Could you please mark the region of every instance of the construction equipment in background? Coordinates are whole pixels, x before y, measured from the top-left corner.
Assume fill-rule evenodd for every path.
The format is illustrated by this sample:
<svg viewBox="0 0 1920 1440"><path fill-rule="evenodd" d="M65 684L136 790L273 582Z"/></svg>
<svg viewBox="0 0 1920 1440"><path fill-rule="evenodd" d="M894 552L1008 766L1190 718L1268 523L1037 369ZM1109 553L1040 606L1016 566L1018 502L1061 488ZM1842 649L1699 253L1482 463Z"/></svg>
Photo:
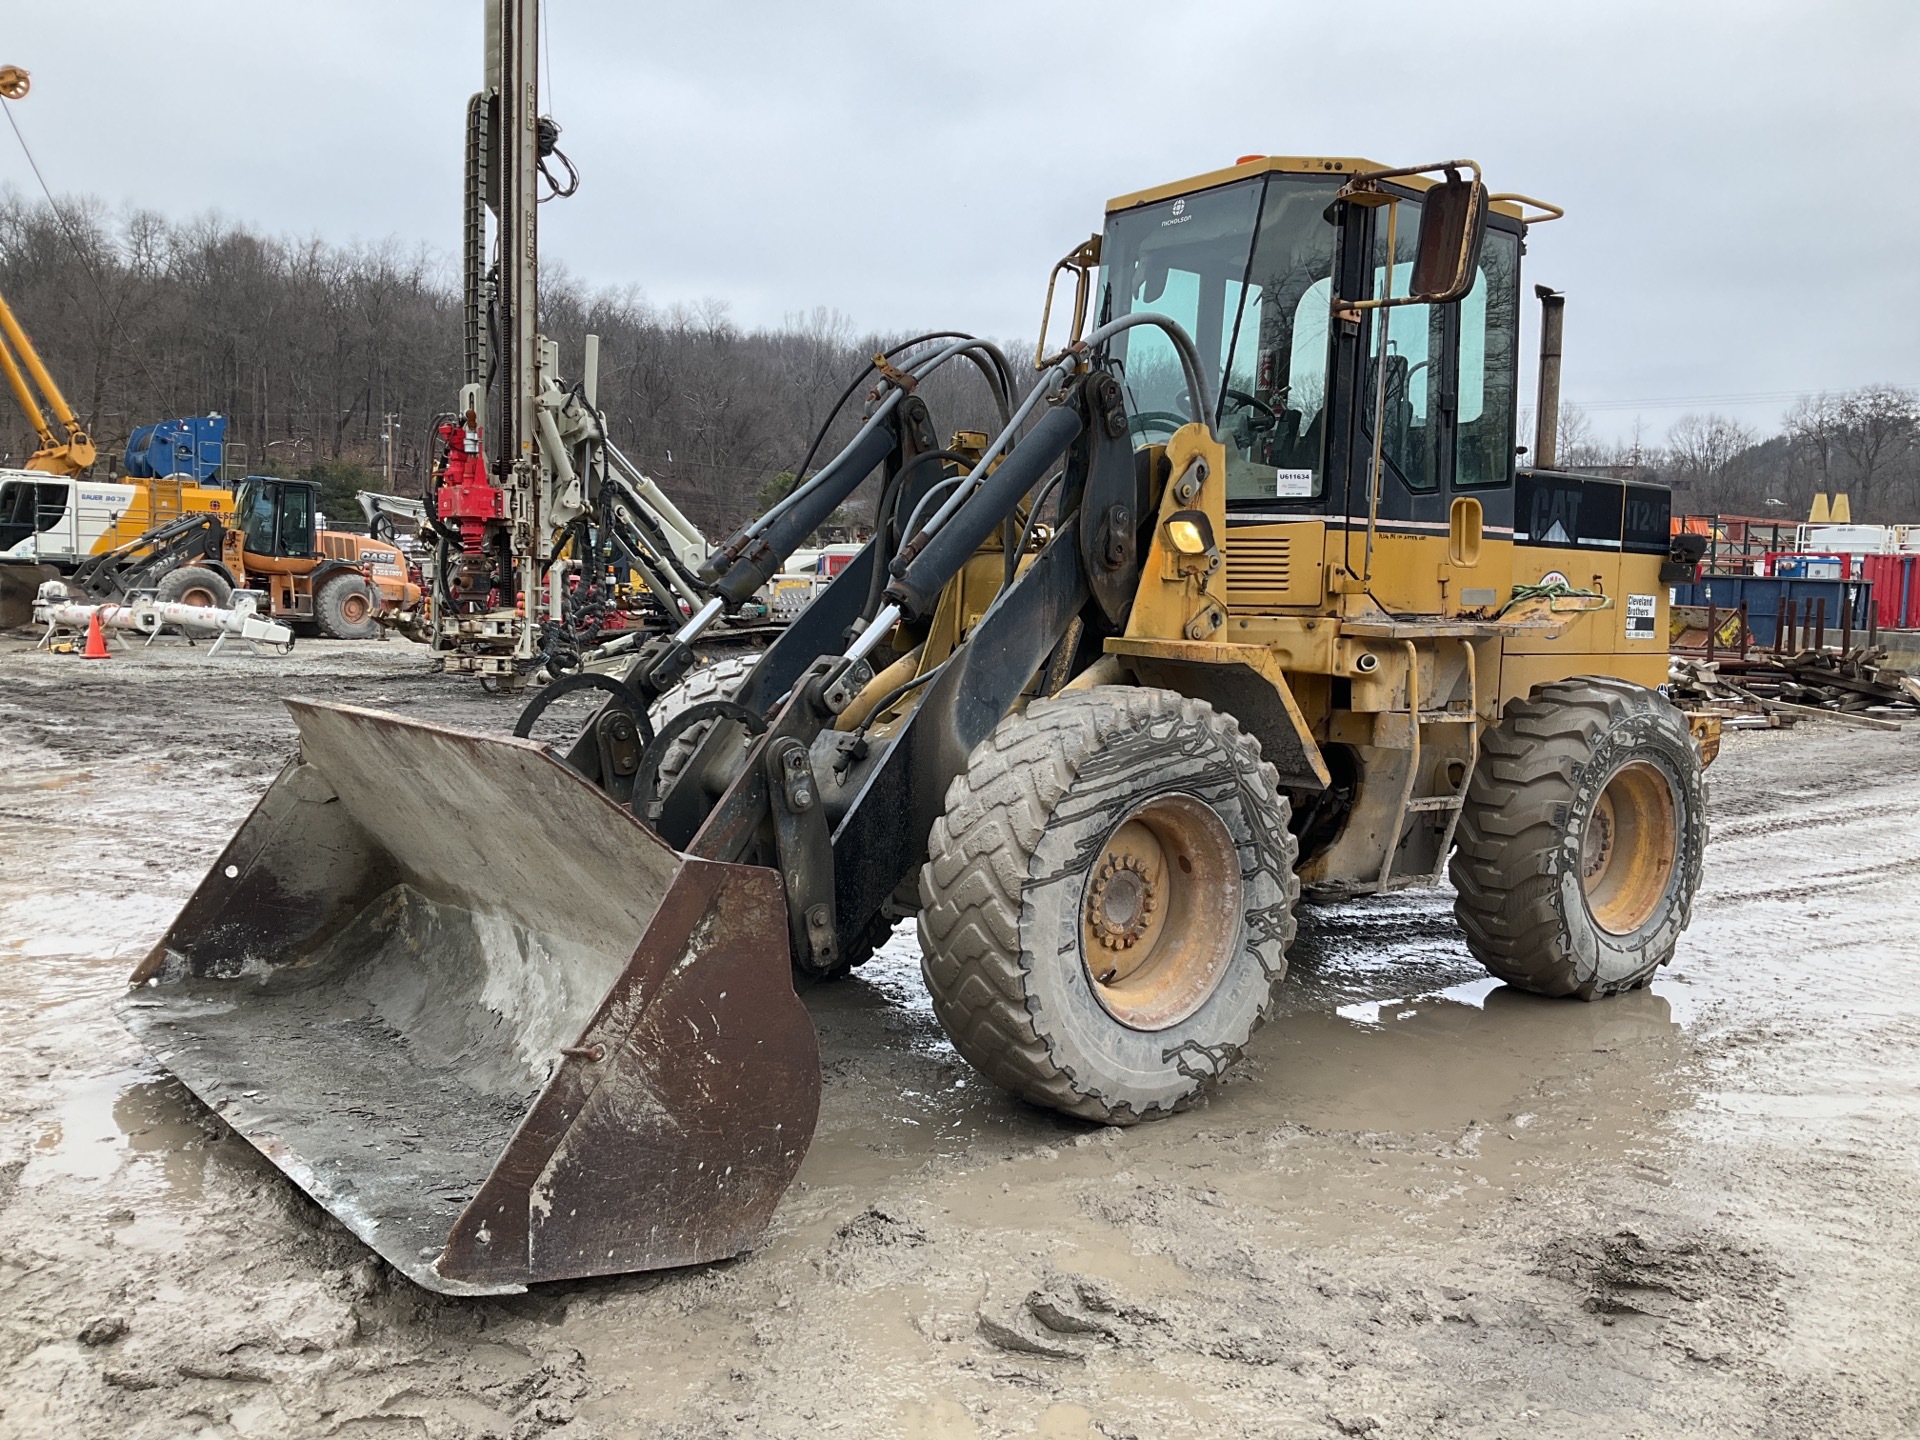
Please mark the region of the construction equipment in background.
<svg viewBox="0 0 1920 1440"><path fill-rule="evenodd" d="M48 563L66 575L88 558L136 540L149 531L191 514L232 514L233 493L223 486L205 483L219 476L224 453L225 417L214 415L162 422L136 428L126 449L123 479L99 481L78 476L21 471L0 472L0 555Z"/></svg>
<svg viewBox="0 0 1920 1440"><path fill-rule="evenodd" d="M40 584L73 570L86 556L108 548L189 511L218 510L226 503L225 491L206 491L196 484L161 479L151 484L96 483L82 478L98 458L94 444L4 297L0 297L0 369L17 407L37 438L38 447L20 468L0 468L0 630L27 623ZM23 99L31 87L28 72L18 66L0 66L0 99Z"/></svg>
<svg viewBox="0 0 1920 1440"><path fill-rule="evenodd" d="M176 514L195 508L218 508L194 486L97 486L79 479L94 465L97 449L4 297L0 297L0 369L17 407L37 438L38 447L19 469L0 469L0 630L26 623L40 583L67 571L98 546L124 515L134 525L122 539L163 521L168 506ZM0 67L0 99L21 100L31 90L28 71L12 65Z"/></svg>
<svg viewBox="0 0 1920 1440"><path fill-rule="evenodd" d="M198 605L158 600L149 595L137 595L124 602L79 603L70 596L64 581L45 582L35 602L32 619L46 628L36 649L59 649L61 640L76 633L88 634L90 651L95 636L107 629L126 629L144 636L148 646L170 629L189 639L213 638L208 658L218 654L230 638L244 641L258 655L266 645L281 654L292 647L294 636L290 626L260 617L259 610L267 597L259 591L235 590L226 606Z"/></svg>
<svg viewBox="0 0 1920 1440"><path fill-rule="evenodd" d="M564 625L547 627L538 661L555 676L628 647L644 635L677 627L702 600L697 571L712 548L710 542L618 448L608 444L593 458L600 463L594 516L564 537L554 565L562 578ZM442 463L435 504L380 492L359 492L357 498L373 536L399 546L403 527L413 532L408 541L419 551L420 581L435 601L401 620L408 636L439 648L481 642L457 668L477 671L486 683L501 673L481 666L485 640L501 638L518 620L507 623L500 578L476 560L473 521L442 521L438 506L469 514L475 502L448 495L458 488ZM773 630L757 612L736 614L726 636L743 645L763 645ZM449 453L458 453L460 426L444 426Z"/></svg>
<svg viewBox="0 0 1920 1440"><path fill-rule="evenodd" d="M22 468L37 473L77 477L92 467L97 450L8 305L0 297L0 367L17 406L38 437L39 446Z"/></svg>
<svg viewBox="0 0 1920 1440"><path fill-rule="evenodd" d="M175 418L135 427L128 439L124 459L123 474L135 478L161 478L182 476L200 483L218 480L225 472L228 457L227 418L217 413L199 416Z"/></svg>
<svg viewBox="0 0 1920 1440"><path fill-rule="evenodd" d="M1076 281L1072 335L1019 398L983 341L936 342L883 368L859 435L708 560L695 614L638 649L622 674L570 676L527 707L570 685L607 697L565 754L340 704L290 700L301 747L135 976L121 1014L176 1075L402 1273L446 1294L503 1293L542 1280L693 1263L739 1252L758 1237L805 1153L821 1095L815 1034L792 978L842 975L914 913L935 1013L960 1054L1015 1095L1093 1121L1130 1124L1190 1105L1226 1072L1276 1002L1303 885L1327 896L1379 894L1452 876L1465 942L1492 974L1524 990L1594 999L1647 984L1686 926L1706 842L1701 752L1718 737L1664 700L1670 495L1660 486L1514 468L1521 240L1557 209L1487 191L1473 162L1390 169L1353 159L1249 157L1224 170L1112 201L1105 230L1060 262ZM877 470L874 539L757 660L690 674L694 644ZM940 446L918 382L962 355L980 364L1005 411L997 435ZM532 0L515 7L518 45L533 54Z"/></svg>
<svg viewBox="0 0 1920 1440"><path fill-rule="evenodd" d="M84 478L97 459L97 449L10 306L0 296L0 370L17 407L39 444L20 468L0 468L0 630L26 623L37 588L48 578L71 572L84 558L189 512L222 510L227 493L166 473L128 471L136 483L95 482ZM18 92L5 98L22 99L30 88L28 73L17 66L0 67L0 85Z"/></svg>
<svg viewBox="0 0 1920 1440"><path fill-rule="evenodd" d="M437 533L427 603L432 643L451 672L474 673L515 688L542 667L567 623L564 575L548 574L571 525L592 511L593 448L601 430L594 410L597 356L590 344L580 385L565 385L558 374L558 348L537 332L538 206L543 173L553 195L572 194L578 177L557 149L559 126L539 113L536 12L527 0L486 0L482 87L467 106L462 257L466 379L455 411L435 423L444 450L434 472L432 518ZM563 188L546 169L549 157L565 164L570 179Z"/></svg>
<svg viewBox="0 0 1920 1440"><path fill-rule="evenodd" d="M398 545L402 538L399 527L407 527L419 535L428 529L428 515L426 501L385 492L358 491L355 498L364 516L370 537Z"/></svg>
<svg viewBox="0 0 1920 1440"><path fill-rule="evenodd" d="M38 447L19 468L0 468L0 630L27 622L40 583L72 570L84 557L189 511L220 509L226 502L225 491L208 491L193 483L162 479L130 484L97 483L83 478L97 458L97 449L4 297L0 297L0 369L17 407L37 438ZM4 73L19 76L20 93L25 94L25 71L5 66Z"/></svg>
<svg viewBox="0 0 1920 1440"><path fill-rule="evenodd" d="M93 600L117 600L148 592L157 601L224 608L237 590L264 591L270 616L329 639L367 639L380 634L382 615L402 616L418 608L423 594L409 578L405 557L396 546L370 537L319 529L318 487L313 481L249 476L234 485L231 523L214 514L184 515L113 549L87 558L72 573L71 584Z"/></svg>
<svg viewBox="0 0 1920 1440"><path fill-rule="evenodd" d="M429 640L450 672L476 674L489 684L516 689L537 674L570 670L598 643L633 645L639 636L675 627L704 600L697 576L711 549L708 541L643 471L610 442L598 403L598 339L588 335L577 382L562 376L558 346L540 332L537 315L539 202L573 195L580 177L558 146L560 127L541 110L530 0L486 0L482 85L466 109L462 259L466 379L454 410L434 422L440 450L433 470L426 556ZM775 627L765 599L735 607L719 620L710 641L763 645Z"/></svg>
<svg viewBox="0 0 1920 1440"><path fill-rule="evenodd" d="M514 685L537 672L563 673L612 647L629 648L639 637L676 627L703 601L698 572L713 547L704 535L638 467L607 439L595 413L576 457L593 505L556 535L545 565L547 584L539 600L561 617L541 622L538 649L529 660L508 660L506 643L523 635L527 598L515 598L512 573L496 563L499 552L483 514L501 506L503 491L486 483L478 455L479 435L453 420L440 427L444 453L436 472L434 502L409 515L410 503L363 497L361 502L385 529L410 519L418 526L431 620L418 637L449 653L448 670L478 674L484 683ZM756 603L733 612L716 640L750 646L764 644L773 632L767 607ZM597 337L588 336L588 355L597 351Z"/></svg>

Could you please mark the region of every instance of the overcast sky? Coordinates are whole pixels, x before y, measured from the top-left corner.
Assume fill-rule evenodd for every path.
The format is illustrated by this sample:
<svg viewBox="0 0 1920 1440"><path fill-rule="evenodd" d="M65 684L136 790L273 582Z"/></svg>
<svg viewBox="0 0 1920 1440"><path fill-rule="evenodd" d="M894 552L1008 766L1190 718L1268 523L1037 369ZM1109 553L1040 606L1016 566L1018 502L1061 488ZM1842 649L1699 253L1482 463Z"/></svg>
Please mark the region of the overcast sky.
<svg viewBox="0 0 1920 1440"><path fill-rule="evenodd" d="M1920 123L1920 4L1912 0L1502 0L1223 3L1117 0L1092 8L1023 3L647 5L626 0L547 0L552 110L584 181L575 199L542 207L544 253L590 283L638 286L655 303L718 297L748 326L828 306L865 328L962 327L1008 337L1034 332L1050 263L1096 227L1109 196L1220 167L1243 153L1359 155L1394 164L1473 156L1494 186L1561 202L1569 218L1533 232L1526 278L1568 292L1566 390L1608 434L1643 420L1652 439L1688 409L1719 409L1770 429L1796 393L1879 381L1920 385L1920 199L1913 182ZM451 257L458 237L462 108L479 75L480 0L65 0L11 8L0 59L32 70L33 94L11 109L54 189L185 218L212 210L271 232L422 244ZM0 132L0 182L31 195L36 185L10 132Z"/></svg>

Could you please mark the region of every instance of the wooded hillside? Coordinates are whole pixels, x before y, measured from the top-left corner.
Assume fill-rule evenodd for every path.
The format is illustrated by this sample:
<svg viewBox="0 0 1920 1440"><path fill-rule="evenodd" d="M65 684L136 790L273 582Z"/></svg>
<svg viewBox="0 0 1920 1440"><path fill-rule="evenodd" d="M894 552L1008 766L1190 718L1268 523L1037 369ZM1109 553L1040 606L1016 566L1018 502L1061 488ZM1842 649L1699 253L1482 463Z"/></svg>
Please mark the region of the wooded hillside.
<svg viewBox="0 0 1920 1440"><path fill-rule="evenodd" d="M461 376L461 318L456 279L436 257L394 245L354 246L273 238L216 218L176 223L142 211L114 219L96 202L31 205L15 192L0 205L0 288L105 457L119 458L132 427L162 418L216 412L228 417L233 462L257 473L311 473L328 487L331 514L352 515L351 493L384 472L387 416L395 415L395 489L418 495L432 460L430 424L455 402ZM542 330L560 343L563 367L576 374L585 334L601 336L600 399L616 443L648 469L708 533L721 533L756 510L769 483L796 464L837 397L874 352L905 337L864 336L843 316L816 310L776 330L743 330L718 302L659 310L636 291L590 291L550 264L542 301ZM984 388L958 365L929 394L942 427L986 424L989 418ZM27 422L8 404L0 407L0 447L16 465L36 447ZM858 395L839 423L847 433L858 418Z"/></svg>
<svg viewBox="0 0 1920 1440"><path fill-rule="evenodd" d="M395 416L395 489L419 495L431 462L430 423L454 402L461 377L458 288L443 262L424 251L268 237L224 219L173 222L146 211L114 217L97 201L64 202L59 214L12 191L0 198L0 287L102 450L117 461L131 427L162 418L216 411L229 417L235 462L255 472L312 474L327 486L332 513L352 514L351 495L385 468L387 416ZM601 400L617 444L642 463L710 534L723 532L758 508L770 482L795 464L842 389L875 350L904 337L862 336L845 316L817 310L770 331L739 328L719 301L661 310L635 290L593 290L548 266L542 328L561 343L564 367L575 371L585 333L602 337ZM1804 518L1814 492L1847 491L1856 520L1920 521L1920 395L1884 384L1800 401L1770 436L1720 414L1686 415L1661 434L1603 443L1575 406L1562 415L1560 461L1650 476L1674 485L1676 511ZM983 426L990 421L980 384L955 368L930 391L942 427ZM0 412L0 447L16 465L35 447L27 423L9 406Z"/></svg>

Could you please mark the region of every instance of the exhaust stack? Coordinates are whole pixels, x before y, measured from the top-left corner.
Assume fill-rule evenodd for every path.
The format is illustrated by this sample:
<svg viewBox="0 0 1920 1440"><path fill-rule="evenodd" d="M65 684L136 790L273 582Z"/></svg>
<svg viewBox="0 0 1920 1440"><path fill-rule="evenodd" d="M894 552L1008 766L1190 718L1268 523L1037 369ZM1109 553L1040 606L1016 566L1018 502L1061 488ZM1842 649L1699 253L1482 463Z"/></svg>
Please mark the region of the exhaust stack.
<svg viewBox="0 0 1920 1440"><path fill-rule="evenodd" d="M1564 295L1543 285L1535 285L1535 292L1541 304L1542 316L1536 416L1536 435L1532 462L1535 469L1552 470L1557 464L1558 425L1560 402L1564 304Z"/></svg>

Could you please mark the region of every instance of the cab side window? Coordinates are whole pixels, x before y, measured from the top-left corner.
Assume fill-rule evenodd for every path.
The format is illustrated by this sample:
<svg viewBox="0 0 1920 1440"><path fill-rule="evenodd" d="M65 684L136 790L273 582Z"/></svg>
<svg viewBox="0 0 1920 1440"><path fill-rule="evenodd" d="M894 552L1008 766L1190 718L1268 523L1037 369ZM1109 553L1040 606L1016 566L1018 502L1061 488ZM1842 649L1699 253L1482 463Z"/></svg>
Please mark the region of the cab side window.
<svg viewBox="0 0 1920 1440"><path fill-rule="evenodd" d="M1238 309L1220 405L1221 428L1228 450L1228 498L1234 502L1251 503L1313 499L1321 495L1332 273L1340 230L1332 210L1338 187L1317 178L1276 176L1269 187L1250 264L1248 284L1235 290Z"/></svg>
<svg viewBox="0 0 1920 1440"><path fill-rule="evenodd" d="M1385 319L1387 334L1384 435L1382 448L1385 459L1409 489L1423 492L1437 488L1442 466L1438 400L1446 379L1446 313L1443 306L1407 305L1374 312L1374 323ZM1397 208L1390 294L1403 298L1411 292L1421 208L1417 201L1403 201ZM1372 295L1386 296L1389 273L1386 264L1387 225L1384 216L1376 219ZM1378 397L1378 341L1371 341L1364 402L1371 425L1373 407Z"/></svg>
<svg viewBox="0 0 1920 1440"><path fill-rule="evenodd" d="M1486 233L1475 287L1459 304L1460 343L1455 485L1466 488L1504 485L1512 480L1519 316L1519 240L1514 234L1490 228Z"/></svg>

